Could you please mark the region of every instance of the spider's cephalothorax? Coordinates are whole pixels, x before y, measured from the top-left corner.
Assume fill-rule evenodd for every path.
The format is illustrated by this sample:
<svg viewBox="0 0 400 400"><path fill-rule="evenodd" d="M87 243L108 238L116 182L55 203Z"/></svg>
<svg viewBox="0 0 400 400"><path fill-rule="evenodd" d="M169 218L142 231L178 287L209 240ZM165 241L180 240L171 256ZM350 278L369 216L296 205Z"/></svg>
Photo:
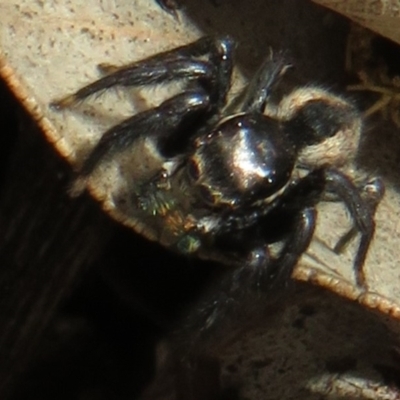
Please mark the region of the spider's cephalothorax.
<svg viewBox="0 0 400 400"><path fill-rule="evenodd" d="M315 228L316 205L325 199L344 201L354 222L354 229L360 233L360 243L355 256L354 266L358 284L365 284L362 269L374 231L374 210L383 190L380 181L375 181L379 192L374 205L363 194L363 188L358 187L338 169L355 156L359 143L361 120L354 107L342 98L315 87L300 88L287 95L276 105L272 104L271 92L288 67L281 54L271 54L262 65L234 106L226 104L231 81L233 42L228 38L205 37L191 44L153 56L125 67L107 66L109 74L56 103L57 109L69 106L97 92L116 86L137 86L163 84L178 80L185 82L185 90L164 101L158 106L139 113L108 130L83 162L78 181L88 183L112 165L122 183L112 197L113 203L133 221L136 230L146 236L180 252L218 261L234 267L234 277L245 276L255 278L257 287L266 288L277 278L286 279L291 273L300 256L307 250Z"/></svg>

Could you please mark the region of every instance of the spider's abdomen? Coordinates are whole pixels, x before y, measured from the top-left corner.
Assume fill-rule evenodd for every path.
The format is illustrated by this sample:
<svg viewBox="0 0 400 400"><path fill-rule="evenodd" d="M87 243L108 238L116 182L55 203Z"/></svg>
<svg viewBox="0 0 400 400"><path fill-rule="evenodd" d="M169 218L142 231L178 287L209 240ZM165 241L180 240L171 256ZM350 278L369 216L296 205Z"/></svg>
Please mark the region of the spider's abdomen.
<svg viewBox="0 0 400 400"><path fill-rule="evenodd" d="M259 114L241 114L222 121L210 134L198 141L198 146L188 164L188 173L199 191L199 196L208 204L214 206L224 205L237 206L273 195L287 183L292 173L296 158L296 148L291 143L285 132L277 121Z"/></svg>

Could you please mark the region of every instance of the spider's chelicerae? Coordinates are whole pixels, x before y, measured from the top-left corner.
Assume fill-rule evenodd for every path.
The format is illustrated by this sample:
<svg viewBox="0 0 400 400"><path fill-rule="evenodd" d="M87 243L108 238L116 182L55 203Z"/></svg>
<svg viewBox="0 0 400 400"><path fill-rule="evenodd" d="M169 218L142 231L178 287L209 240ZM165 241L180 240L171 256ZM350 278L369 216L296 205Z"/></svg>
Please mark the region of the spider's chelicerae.
<svg viewBox="0 0 400 400"><path fill-rule="evenodd" d="M204 37L192 43L123 67L103 66L107 75L54 104L58 109L70 106L98 92L117 86L128 87L163 84L178 80L184 83L184 90L155 107L139 113L108 130L83 162L78 179L86 182L119 156L118 173L127 189L123 195L114 195L114 204L135 221L136 230L145 236L181 253L217 261L232 267L230 286L248 285L267 289L278 280L285 281L291 274L296 263L309 246L315 227L317 203L326 200L342 201L349 211L354 227L347 236L346 242L359 232L360 241L355 255L354 266L357 283L364 286L363 266L374 232L374 212L384 190L379 178L364 185L357 185L339 169L355 156L360 140L361 120L354 106L342 98L319 88L309 87L296 89L274 106L271 97L272 90L289 67L281 54L270 54L253 77L240 97L227 106L227 96L231 85L233 43L230 38Z"/></svg>

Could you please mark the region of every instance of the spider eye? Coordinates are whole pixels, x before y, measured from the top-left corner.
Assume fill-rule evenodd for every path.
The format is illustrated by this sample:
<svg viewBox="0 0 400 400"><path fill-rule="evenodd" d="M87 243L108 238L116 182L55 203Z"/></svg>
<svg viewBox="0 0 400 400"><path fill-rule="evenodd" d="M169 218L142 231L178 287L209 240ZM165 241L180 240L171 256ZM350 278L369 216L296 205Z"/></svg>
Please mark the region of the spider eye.
<svg viewBox="0 0 400 400"><path fill-rule="evenodd" d="M200 175L200 170L197 162L192 159L188 162L187 168L187 172L189 176L192 180L196 181L199 179Z"/></svg>

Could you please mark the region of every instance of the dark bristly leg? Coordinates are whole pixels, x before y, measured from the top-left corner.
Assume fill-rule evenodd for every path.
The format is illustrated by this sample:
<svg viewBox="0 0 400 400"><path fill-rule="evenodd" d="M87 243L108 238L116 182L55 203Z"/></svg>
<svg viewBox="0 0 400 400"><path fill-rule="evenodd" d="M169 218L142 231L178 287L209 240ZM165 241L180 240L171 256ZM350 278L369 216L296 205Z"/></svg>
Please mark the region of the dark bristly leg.
<svg viewBox="0 0 400 400"><path fill-rule="evenodd" d="M56 108L65 108L85 99L90 96L96 93L110 88L116 86L141 86L167 83L173 80L184 79L202 79L206 81L215 81L213 68L210 64L204 61L185 59L177 59L175 60L167 60L163 63L159 62L155 63L139 63L127 68L120 69L110 75L107 75L92 83L80 89L75 93L56 102L52 106Z"/></svg>
<svg viewBox="0 0 400 400"><path fill-rule="evenodd" d="M372 211L367 202L362 197L358 189L344 174L336 170L329 169L325 171L326 182L328 190L337 193L348 209L353 219L355 226L361 235L359 246L355 258L353 266L355 272L357 285L364 288L366 286L363 268L368 250L375 231L375 224Z"/></svg>
<svg viewBox="0 0 400 400"><path fill-rule="evenodd" d="M213 49L210 53L210 61L212 64L217 66L216 77L216 85L217 83L215 101L217 110L222 110L226 103L228 93L230 89L233 66L233 54L234 44L233 40L226 36L224 39L216 40L214 38L212 45Z"/></svg>
<svg viewBox="0 0 400 400"><path fill-rule="evenodd" d="M359 190L346 175L335 169L326 169L322 168L311 172L305 177L300 180L298 184L288 191L289 195L284 195L290 199L300 198L305 195L300 195L303 184L310 185L306 192L310 193L309 200L313 199L315 206L323 195L324 192L333 193L342 201L347 208L353 220L354 226L360 234L360 241L353 265L357 285L361 287L366 286L363 268L369 247L374 234L375 225L371 208L367 201L362 196ZM311 188L314 186L314 194ZM300 193L295 194L296 191Z"/></svg>
<svg viewBox="0 0 400 400"><path fill-rule="evenodd" d="M80 172L81 176L88 176L103 158L131 145L142 134L157 136L160 141L161 150L168 149L177 136L181 134L183 124L188 127L187 131L193 134L197 132L196 127L190 125L201 115L211 119L212 115L218 114L225 104L230 85L233 64L232 60L233 42L228 37L219 39L211 37L200 38L195 42L148 58L124 67L118 68L106 64L104 68L114 72L84 87L73 94L51 105L56 108L64 108L84 99L93 94L116 85L129 86L142 86L166 83L179 79L185 79L194 83L183 93L163 102L160 106L137 114L107 131L84 163ZM200 60L196 58L208 56L208 60Z"/></svg>
<svg viewBox="0 0 400 400"><path fill-rule="evenodd" d="M205 88L215 100L217 107L222 107L226 100L226 96L230 86L232 67L232 58L233 42L229 37L222 38L204 37L193 43L149 57L145 59L120 68L115 68L109 65L105 65L105 69L115 71L82 88L75 93L53 103L52 107L58 109L70 106L100 91L116 86L141 86L168 83L175 80L184 79L197 82ZM200 60L197 58L208 56L210 60Z"/></svg>
<svg viewBox="0 0 400 400"><path fill-rule="evenodd" d="M290 65L285 62L284 55L281 53L274 54L272 50L271 50L269 55L258 70L250 82L246 90L244 99L241 107L241 111L246 112L263 112L270 95L273 88L280 80Z"/></svg>
<svg viewBox="0 0 400 400"><path fill-rule="evenodd" d="M226 216L226 219L219 225L219 232L222 234L237 229L245 229L257 223L263 215L265 216L277 210L286 210L291 213L295 212L299 212L308 207L314 207L323 197L324 193L332 193L341 201L345 204L353 220L355 229L361 236L359 246L353 264L357 284L361 287L366 287L365 280L363 271L363 267L370 244L374 234L375 226L373 217L374 211L367 199L364 199L359 190L346 175L337 170L320 168L311 172L307 175L288 187L284 193L271 203L267 205L262 209L248 209L245 213ZM379 180L378 190L378 198L383 192L383 187Z"/></svg>
<svg viewBox="0 0 400 400"><path fill-rule="evenodd" d="M274 286L278 286L285 285L290 278L296 265L303 254L305 253L309 246L315 230L316 218L317 211L312 207L308 207L301 211L296 217L296 221L289 237L286 241L278 257L272 261L270 265L266 268L265 274L268 282L272 282Z"/></svg>
<svg viewBox="0 0 400 400"><path fill-rule="evenodd" d="M246 261L235 272L232 279L232 284L229 290L231 292L238 290L244 291L249 290L267 292L274 288L285 286L292 275L293 270L300 258L307 249L312 239L315 230L316 216L316 210L312 207L306 207L295 214L290 233L284 240L283 246L276 257L272 257L269 253L268 248L268 243L256 244L248 254ZM257 238L256 243L260 241L261 238Z"/></svg>
<svg viewBox="0 0 400 400"><path fill-rule="evenodd" d="M218 327L220 322L225 318L230 319L237 309L236 304L244 299L262 296L267 301L274 301L277 295L281 293L282 286L286 286L296 264L309 245L313 235L315 227L316 212L313 207L307 207L300 211L295 217L293 228L288 237L284 238L284 246L277 257L272 257L269 252L269 243L261 237L247 237L247 242L244 246L242 264L231 273L227 272L222 279L218 279L196 308L197 312L188 316L187 327L196 331L200 340L211 331Z"/></svg>
<svg viewBox="0 0 400 400"><path fill-rule="evenodd" d="M132 145L135 140L142 135L155 136L160 139L167 137L173 140L175 131L177 133L181 124L187 122L190 118L194 118L201 113L207 113L210 108L210 100L208 95L201 90L191 92L187 92L177 95L170 99L164 102L158 107L142 112L131 117L110 129L104 134L99 142L84 163L80 173L81 176L88 176L105 156L109 156Z"/></svg>
<svg viewBox="0 0 400 400"><path fill-rule="evenodd" d="M375 215L376 210L379 204L383 197L385 190L382 180L378 178L374 178L374 179L365 184L360 190L361 196L366 202L370 208L371 216ZM335 253L339 254L343 252L349 243L353 240L357 233L357 229L353 226L341 237L333 249Z"/></svg>

